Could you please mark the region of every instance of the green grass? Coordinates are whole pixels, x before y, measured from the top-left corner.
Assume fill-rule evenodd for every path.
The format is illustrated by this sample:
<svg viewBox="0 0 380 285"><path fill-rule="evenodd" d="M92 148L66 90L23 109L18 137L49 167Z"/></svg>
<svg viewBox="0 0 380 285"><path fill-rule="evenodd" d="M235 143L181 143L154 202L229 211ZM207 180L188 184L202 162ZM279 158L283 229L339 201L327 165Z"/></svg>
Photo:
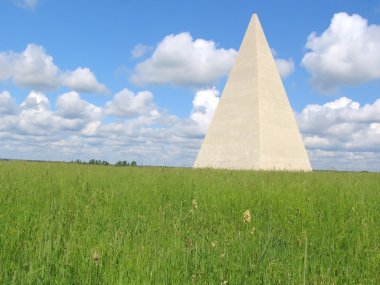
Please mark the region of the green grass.
<svg viewBox="0 0 380 285"><path fill-rule="evenodd" d="M125 168L55 163L0 162L0 284L220 284L226 280L230 284L380 284L380 174L366 173L315 172L309 173L230 171L159 168ZM248 208L252 216L251 223L244 223L243 214ZM198 204L197 210L192 207L193 198Z"/></svg>

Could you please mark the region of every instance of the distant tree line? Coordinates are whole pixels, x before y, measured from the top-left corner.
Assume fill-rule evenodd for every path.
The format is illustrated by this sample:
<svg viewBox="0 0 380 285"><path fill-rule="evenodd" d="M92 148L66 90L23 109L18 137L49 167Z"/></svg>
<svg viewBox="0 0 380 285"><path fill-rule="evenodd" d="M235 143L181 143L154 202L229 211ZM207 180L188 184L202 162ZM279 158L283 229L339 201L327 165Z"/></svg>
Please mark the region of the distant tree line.
<svg viewBox="0 0 380 285"><path fill-rule="evenodd" d="M130 163L124 160L125 161L119 161L114 165L117 166L137 166L137 165L136 161L134 161L130 162Z"/></svg>
<svg viewBox="0 0 380 285"><path fill-rule="evenodd" d="M111 165L108 161L102 160L90 159L88 162L77 159L76 161L72 161L72 163L85 164L98 165L102 165L106 166ZM137 162L135 161L130 162L123 160L125 161L119 161L114 164L114 166L123 167L131 166L133 167L137 166Z"/></svg>

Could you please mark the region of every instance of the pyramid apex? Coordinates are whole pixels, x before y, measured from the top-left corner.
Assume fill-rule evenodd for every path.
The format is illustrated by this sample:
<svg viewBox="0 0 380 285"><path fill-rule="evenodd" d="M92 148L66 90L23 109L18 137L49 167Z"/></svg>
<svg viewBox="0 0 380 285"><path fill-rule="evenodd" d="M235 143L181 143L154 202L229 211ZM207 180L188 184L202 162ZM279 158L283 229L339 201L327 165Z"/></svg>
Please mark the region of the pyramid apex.
<svg viewBox="0 0 380 285"><path fill-rule="evenodd" d="M252 19L258 20L258 16L257 13L253 13L251 19L254 20Z"/></svg>
<svg viewBox="0 0 380 285"><path fill-rule="evenodd" d="M257 14L258 13L253 13L251 17L250 24L257 25L261 26L259 18Z"/></svg>

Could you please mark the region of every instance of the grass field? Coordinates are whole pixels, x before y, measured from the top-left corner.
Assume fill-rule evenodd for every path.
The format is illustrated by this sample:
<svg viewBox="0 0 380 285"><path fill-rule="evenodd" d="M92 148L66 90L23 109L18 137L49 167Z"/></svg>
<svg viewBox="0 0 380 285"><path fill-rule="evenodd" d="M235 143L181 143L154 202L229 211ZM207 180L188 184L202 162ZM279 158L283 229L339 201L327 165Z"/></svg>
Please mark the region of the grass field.
<svg viewBox="0 0 380 285"><path fill-rule="evenodd" d="M109 167L60 163L0 162L0 284L270 284L380 284L380 174L364 173L316 172L309 173L228 171L158 168ZM252 221L245 220L243 215L246 210L250 211Z"/></svg>

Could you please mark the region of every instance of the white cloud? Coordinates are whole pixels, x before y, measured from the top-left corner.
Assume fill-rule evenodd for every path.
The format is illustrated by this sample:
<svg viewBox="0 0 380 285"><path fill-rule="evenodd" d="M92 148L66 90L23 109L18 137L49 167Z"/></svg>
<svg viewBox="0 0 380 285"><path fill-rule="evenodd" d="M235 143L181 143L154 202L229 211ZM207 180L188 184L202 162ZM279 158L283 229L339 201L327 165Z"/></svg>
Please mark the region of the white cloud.
<svg viewBox="0 0 380 285"><path fill-rule="evenodd" d="M68 71L64 73L54 64L53 57L46 53L45 49L41 46L34 44L29 44L24 51L20 53L10 52L0 52L0 81L12 80L16 86L18 86L43 91L56 89L61 86L65 86L79 92L86 92L103 93L107 92L106 87L98 82L94 74L90 69L80 67L73 71Z"/></svg>
<svg viewBox="0 0 380 285"><path fill-rule="evenodd" d="M180 86L209 86L216 82L223 76L227 75L233 64L237 52L232 49L227 50L225 49L217 48L215 42L202 39L196 39L195 41L189 33L181 33L179 34L166 36L157 46L151 57L136 66L130 81L137 84L162 84L167 83Z"/></svg>
<svg viewBox="0 0 380 285"><path fill-rule="evenodd" d="M43 93L36 91L31 91L30 93L25 100L20 106L23 109L45 110L49 110L50 108L50 103L48 99Z"/></svg>
<svg viewBox="0 0 380 285"><path fill-rule="evenodd" d="M219 91L215 89L210 89L200 90L197 92L193 101L193 108L190 117L194 122L196 122L199 127L201 132L205 134L210 123L215 110L219 102Z"/></svg>
<svg viewBox="0 0 380 285"><path fill-rule="evenodd" d="M62 85L72 89L79 92L96 93L107 93L108 91L106 87L98 82L93 72L88 68L79 67L73 71L69 71L62 75Z"/></svg>
<svg viewBox="0 0 380 285"><path fill-rule="evenodd" d="M19 106L8 91L0 92L0 109L0 157L65 160L77 159L88 160L92 158L103 159L113 162L120 160L135 160L141 163L155 165L191 166L195 158L219 100L219 92L214 89L199 90L195 95L191 112L187 118L181 118L168 114L158 112L152 93L145 91L134 93L125 88L102 106L96 106L83 99L75 92L70 92L60 95L57 99L55 111L51 108L49 100L42 92L32 91ZM361 170L380 170L380 99L371 104L361 105L345 96L334 101L321 105L316 104L306 106L296 117L312 164L315 169ZM116 121L109 116L117 116Z"/></svg>
<svg viewBox="0 0 380 285"><path fill-rule="evenodd" d="M294 61L291 59L286 60L284 59L275 59L275 61L278 70L282 79L283 79L287 78L290 74L294 72L295 64L294 66Z"/></svg>
<svg viewBox="0 0 380 285"><path fill-rule="evenodd" d="M133 59L137 59L142 57L152 50L153 50L153 47L147 45L139 44L133 48L131 55L132 54Z"/></svg>
<svg viewBox="0 0 380 285"><path fill-rule="evenodd" d="M338 170L355 171L380 171L379 163L380 159L380 152L367 152L363 151L359 152L349 151L343 151L337 150L333 151L329 151L318 149L312 149L308 151L309 158L312 162L314 169Z"/></svg>
<svg viewBox="0 0 380 285"><path fill-rule="evenodd" d="M0 80L5 81L3 80L7 80L11 78L13 73L13 63L15 60L16 55L10 52L0 52Z"/></svg>
<svg viewBox="0 0 380 285"><path fill-rule="evenodd" d="M26 135L43 136L48 135L50 131L54 128L54 124L55 122L53 113L50 109L50 103L48 98L41 92L31 91L25 100L20 106L21 110L18 116L18 123L15 127L16 134Z"/></svg>
<svg viewBox="0 0 380 285"><path fill-rule="evenodd" d="M16 141L23 141L24 145L29 145L29 139L35 139L41 142L41 138L45 137L44 141L47 143L51 141L56 140L61 137L65 137L67 131L75 131L79 133L89 134L95 127L95 123L101 120L102 110L98 107L81 99L78 93L74 92L64 93L57 98L56 111L52 111L49 100L43 93L36 91L31 91L25 99L17 108L15 112L5 114L1 115L0 136L5 135L4 131L7 130L7 135L11 137L17 137ZM4 101L8 104L13 101L8 92L2 92L0 95L0 102Z"/></svg>
<svg viewBox="0 0 380 285"><path fill-rule="evenodd" d="M1 72L0 79L4 80L8 79L12 79L17 86L28 87L34 89L53 89L57 87L59 83L57 78L58 70L57 66L53 62L53 58L47 54L45 50L40 46L33 44L29 44L23 52L19 53L8 52L8 53L0 52L0 69L4 70Z"/></svg>
<svg viewBox="0 0 380 285"><path fill-rule="evenodd" d="M16 113L18 109L18 107L14 100L8 91L2 91L4 92L0 92L0 114L5 115L10 115Z"/></svg>
<svg viewBox="0 0 380 285"><path fill-rule="evenodd" d="M81 134L89 136L94 135L96 134L98 130L101 125L101 121L93 121L95 122L91 122L82 130Z"/></svg>
<svg viewBox="0 0 380 285"><path fill-rule="evenodd" d="M305 145L310 155L313 166L321 168L349 170L357 169L380 170L380 162L378 159L380 155L380 98L372 104L367 104L362 106L357 102L345 97L332 101L323 105L309 105L305 107L301 113L297 114L297 119L299 127L303 135Z"/></svg>
<svg viewBox="0 0 380 285"><path fill-rule="evenodd" d="M153 101L153 94L148 91L143 91L135 94L131 91L127 89L123 89L123 90L119 92L113 97L112 101L108 101L105 105L105 112L107 115L120 116L124 116L128 117L140 115L149 116L159 116L159 113L156 108Z"/></svg>
<svg viewBox="0 0 380 285"><path fill-rule="evenodd" d="M275 60L276 65L282 79L283 79L287 78L290 74L294 72L295 66L294 62L292 58L287 59L289 60L277 58L277 52L274 48L270 48L272 55Z"/></svg>
<svg viewBox="0 0 380 285"><path fill-rule="evenodd" d="M57 98L56 109L56 114L64 118L69 119L85 119L89 121L92 120L96 120L100 119L101 115L102 109L86 101L81 99L79 94L73 91L61 95Z"/></svg>
<svg viewBox="0 0 380 285"><path fill-rule="evenodd" d="M338 87L346 85L357 85L365 83L371 80L380 79L380 25L369 25L367 20L356 14L351 16L345 13L336 13L332 19L329 28L319 36L314 32L309 35L306 46L309 50L302 59L302 64L311 74L311 80L313 85L319 89L327 92L336 90Z"/></svg>
<svg viewBox="0 0 380 285"><path fill-rule="evenodd" d="M77 159L88 160L92 158L103 159L113 162L120 160L135 160L140 163L154 165L191 165L201 142L200 135L194 136L193 132L199 132L199 125L190 118L180 119L174 116L159 113L154 103L153 94L147 91L139 92L135 94L125 89L116 94L112 101L106 102L103 107L94 105L80 98L79 93L71 92L60 95L57 100L55 111L50 108L50 102L43 93L32 91L18 108L22 111L9 114L0 114L0 157L55 160L66 160ZM8 93L1 93L0 98L8 103L13 100ZM193 104L197 106L210 105L206 101ZM108 117L116 114L119 116L115 122ZM183 126L188 127L185 131Z"/></svg>

